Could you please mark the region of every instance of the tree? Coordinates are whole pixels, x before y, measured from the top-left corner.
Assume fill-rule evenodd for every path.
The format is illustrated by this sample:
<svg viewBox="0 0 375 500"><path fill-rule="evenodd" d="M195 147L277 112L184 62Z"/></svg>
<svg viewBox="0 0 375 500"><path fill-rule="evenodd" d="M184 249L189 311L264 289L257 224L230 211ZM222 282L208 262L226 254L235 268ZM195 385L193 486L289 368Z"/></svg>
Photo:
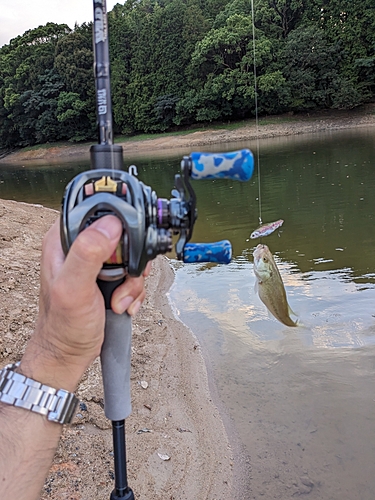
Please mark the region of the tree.
<svg viewBox="0 0 375 500"><path fill-rule="evenodd" d="M117 4L108 15L114 129L116 133L155 132L181 125L218 120L232 120L252 116L255 111L255 88L257 92L258 113L262 114L332 108L348 109L371 100L375 90L375 9L372 0L254 0L254 24L252 4L249 0L126 0L123 5ZM78 140L95 137L96 126L91 23L76 27L72 30L65 25L47 23L16 38L0 49L0 140L3 146L11 147L60 138Z"/></svg>
<svg viewBox="0 0 375 500"><path fill-rule="evenodd" d="M60 95L58 101L57 118L63 129L62 134L76 141L92 138L96 136L95 91L95 85L93 69L92 23L76 26L74 31L59 40L56 46L54 62L54 67L60 76L66 91Z"/></svg>
<svg viewBox="0 0 375 500"><path fill-rule="evenodd" d="M47 103L50 97L46 94L52 90L49 86L58 85L62 88L56 81L56 75L50 73L53 67L55 48L60 38L64 37L71 31L68 26L51 23L47 23L47 25L28 31L12 40L9 45L0 48L0 95L1 113L5 119L0 125L0 139L3 145L10 147L32 144L39 140L37 137L45 139L45 135L41 132L49 114L48 109L51 103ZM39 115L44 113L43 120L39 120ZM55 78L54 82L49 78Z"/></svg>
<svg viewBox="0 0 375 500"><path fill-rule="evenodd" d="M301 24L304 17L307 6L310 3L306 0L258 0L255 5L256 23L256 27L264 32L267 37L281 40L285 39L288 35L291 32Z"/></svg>
<svg viewBox="0 0 375 500"><path fill-rule="evenodd" d="M186 87L184 72L187 62L186 46L183 37L187 8L183 0L164 2L144 0L135 6L132 2L131 9L127 2L122 9L123 17L119 15L120 8L116 6L116 13L110 17L111 27L114 26L110 40L111 56L115 63L112 72L113 80L114 114L116 122L122 132L147 131L145 132L165 130L170 122L170 113L174 114L174 105L169 109L167 121L160 113L160 104L168 95L174 102L181 98Z"/></svg>
<svg viewBox="0 0 375 500"><path fill-rule="evenodd" d="M204 38L196 44L195 50L192 55L189 70L191 88L177 106L177 123L182 123L190 121L208 121L231 118L236 119L251 115L255 110L254 52L252 19L249 15L234 14L227 19L224 26L210 30ZM256 38L257 71L258 75L265 75L268 71L274 76L260 80L264 94L274 91L284 82L281 73L269 68L273 57L271 44L258 29Z"/></svg>

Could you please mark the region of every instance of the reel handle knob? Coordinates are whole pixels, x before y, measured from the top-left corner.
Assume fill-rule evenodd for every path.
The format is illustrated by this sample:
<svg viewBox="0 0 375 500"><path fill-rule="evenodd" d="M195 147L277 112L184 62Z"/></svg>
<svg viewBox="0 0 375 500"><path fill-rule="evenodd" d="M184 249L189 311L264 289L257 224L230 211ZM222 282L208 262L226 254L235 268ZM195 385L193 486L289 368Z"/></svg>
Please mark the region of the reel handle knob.
<svg viewBox="0 0 375 500"><path fill-rule="evenodd" d="M185 244L183 255L183 262L187 263L210 262L224 264L230 263L232 255L232 250L231 243L227 240L222 240L222 241L210 243L189 243Z"/></svg>
<svg viewBox="0 0 375 500"><path fill-rule="evenodd" d="M249 180L253 174L254 168L254 160L253 155L249 149L241 149L243 150L225 153L208 153L192 152L189 157L191 161L191 178L195 180L221 178L243 181Z"/></svg>

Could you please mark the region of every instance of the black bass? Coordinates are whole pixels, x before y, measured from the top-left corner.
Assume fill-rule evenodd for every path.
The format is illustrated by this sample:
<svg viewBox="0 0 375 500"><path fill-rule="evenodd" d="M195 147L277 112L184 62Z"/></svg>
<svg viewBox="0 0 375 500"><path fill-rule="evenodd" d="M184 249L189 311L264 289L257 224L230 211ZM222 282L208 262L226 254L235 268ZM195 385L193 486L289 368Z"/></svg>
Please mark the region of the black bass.
<svg viewBox="0 0 375 500"><path fill-rule="evenodd" d="M285 288L279 271L277 267L272 254L267 246L263 244L259 244L253 252L254 262L254 272L257 279L256 288L260 298L272 315L279 321L285 325L292 327L297 326L297 322L294 322L290 317L291 314L295 316L288 303Z"/></svg>

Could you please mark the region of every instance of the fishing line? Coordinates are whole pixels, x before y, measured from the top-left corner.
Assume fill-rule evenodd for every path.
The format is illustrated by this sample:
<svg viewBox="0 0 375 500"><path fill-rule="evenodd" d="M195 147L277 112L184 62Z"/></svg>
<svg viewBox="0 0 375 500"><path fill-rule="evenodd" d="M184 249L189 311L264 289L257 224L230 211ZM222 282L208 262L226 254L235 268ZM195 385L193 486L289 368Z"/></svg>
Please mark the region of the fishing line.
<svg viewBox="0 0 375 500"><path fill-rule="evenodd" d="M256 139L257 161L258 185L259 218L259 225L262 225L262 215L261 192L261 180L260 169L259 146L259 131L258 108L257 81L256 53L255 32L254 9L254 0L251 0L252 29L253 41L253 62L254 84L255 113L256 131Z"/></svg>

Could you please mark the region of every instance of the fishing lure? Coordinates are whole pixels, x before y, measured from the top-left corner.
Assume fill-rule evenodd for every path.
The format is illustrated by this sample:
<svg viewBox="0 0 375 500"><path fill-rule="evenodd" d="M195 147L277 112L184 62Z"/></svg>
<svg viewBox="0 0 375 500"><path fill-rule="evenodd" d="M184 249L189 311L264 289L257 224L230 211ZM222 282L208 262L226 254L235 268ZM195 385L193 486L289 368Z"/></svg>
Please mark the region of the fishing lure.
<svg viewBox="0 0 375 500"><path fill-rule="evenodd" d="M255 239L267 236L269 235L277 229L282 226L282 225L284 221L281 219L274 222L266 224L261 225L260 227L251 233L250 237L251 239Z"/></svg>

